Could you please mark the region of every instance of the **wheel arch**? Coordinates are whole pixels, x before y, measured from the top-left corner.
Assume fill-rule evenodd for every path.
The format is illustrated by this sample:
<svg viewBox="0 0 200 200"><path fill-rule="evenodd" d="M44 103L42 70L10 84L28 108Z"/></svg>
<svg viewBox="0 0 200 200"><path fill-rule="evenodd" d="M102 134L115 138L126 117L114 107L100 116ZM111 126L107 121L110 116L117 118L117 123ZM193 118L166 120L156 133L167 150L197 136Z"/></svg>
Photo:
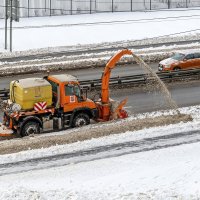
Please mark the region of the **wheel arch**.
<svg viewBox="0 0 200 200"><path fill-rule="evenodd" d="M181 70L182 68L178 65L176 66L175 67L174 65L173 70L177 69Z"/></svg>
<svg viewBox="0 0 200 200"><path fill-rule="evenodd" d="M90 119L93 118L93 114L91 109L87 107L83 108L79 108L74 110L70 118L70 125L71 127L74 118L80 113L84 113L88 115Z"/></svg>
<svg viewBox="0 0 200 200"><path fill-rule="evenodd" d="M41 119L39 117L35 116L28 116L24 118L23 118L20 124L20 127L19 127L21 131L22 129L26 123L30 122L31 121L39 123L40 128L43 128L43 124Z"/></svg>

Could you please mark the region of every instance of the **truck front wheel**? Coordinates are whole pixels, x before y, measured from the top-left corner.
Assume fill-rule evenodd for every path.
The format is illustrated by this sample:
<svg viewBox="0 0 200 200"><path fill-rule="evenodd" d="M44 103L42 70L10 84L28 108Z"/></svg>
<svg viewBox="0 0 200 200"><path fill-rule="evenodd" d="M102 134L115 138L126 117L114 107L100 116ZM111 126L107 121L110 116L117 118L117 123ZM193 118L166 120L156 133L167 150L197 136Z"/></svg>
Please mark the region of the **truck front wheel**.
<svg viewBox="0 0 200 200"><path fill-rule="evenodd" d="M89 116L85 113L80 113L78 114L77 114L73 120L72 127L79 127L90 124L90 120Z"/></svg>
<svg viewBox="0 0 200 200"><path fill-rule="evenodd" d="M22 129L21 134L22 137L32 135L38 133L40 133L40 128L39 123L33 121L29 121L31 122L28 122L24 125Z"/></svg>

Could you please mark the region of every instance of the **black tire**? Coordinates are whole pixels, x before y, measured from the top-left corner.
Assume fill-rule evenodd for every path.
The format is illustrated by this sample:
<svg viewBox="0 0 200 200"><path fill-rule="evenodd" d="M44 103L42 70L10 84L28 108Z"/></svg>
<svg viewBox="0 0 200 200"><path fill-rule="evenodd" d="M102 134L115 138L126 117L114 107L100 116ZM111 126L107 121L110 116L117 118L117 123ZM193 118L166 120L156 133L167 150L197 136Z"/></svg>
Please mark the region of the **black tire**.
<svg viewBox="0 0 200 200"><path fill-rule="evenodd" d="M77 114L74 118L72 123L72 127L80 127L90 124L90 120L89 116L85 113L81 113Z"/></svg>
<svg viewBox="0 0 200 200"><path fill-rule="evenodd" d="M32 121L28 122L22 127L21 135L22 137L32 135L38 133L40 133L40 128L39 123Z"/></svg>
<svg viewBox="0 0 200 200"><path fill-rule="evenodd" d="M172 70L177 71L181 70L181 68L180 67L176 67Z"/></svg>

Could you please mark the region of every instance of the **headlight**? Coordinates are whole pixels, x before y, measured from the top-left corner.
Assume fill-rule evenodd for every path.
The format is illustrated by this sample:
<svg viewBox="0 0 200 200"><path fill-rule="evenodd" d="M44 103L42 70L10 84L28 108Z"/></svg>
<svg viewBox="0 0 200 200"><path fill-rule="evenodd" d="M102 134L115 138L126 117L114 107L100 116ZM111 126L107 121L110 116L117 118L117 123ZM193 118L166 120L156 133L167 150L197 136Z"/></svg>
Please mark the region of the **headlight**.
<svg viewBox="0 0 200 200"><path fill-rule="evenodd" d="M164 68L170 68L172 66L170 65L164 65Z"/></svg>

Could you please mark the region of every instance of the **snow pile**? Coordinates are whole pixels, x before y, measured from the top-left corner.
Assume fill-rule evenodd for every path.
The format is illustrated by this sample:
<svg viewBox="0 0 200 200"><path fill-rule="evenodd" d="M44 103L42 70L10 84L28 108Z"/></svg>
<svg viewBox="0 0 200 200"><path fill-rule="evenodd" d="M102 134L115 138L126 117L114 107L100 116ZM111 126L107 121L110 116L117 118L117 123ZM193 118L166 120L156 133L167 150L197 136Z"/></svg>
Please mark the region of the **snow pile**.
<svg viewBox="0 0 200 200"><path fill-rule="evenodd" d="M127 141L132 140L139 140L143 138L148 138L167 134L171 134L193 130L199 130L200 126L200 121L199 123L200 118L199 114L200 110L200 106L193 106L189 107L180 108L179 111L183 114L187 114L192 116L193 120L186 123L181 122L177 124L174 124L157 127L145 128L143 130L133 131L128 131L122 134L113 134L106 136L98 138L94 138L89 140L81 141L71 144L53 146L49 148L43 148L35 150L31 150L7 155L0 155L0 164L12 162L16 162L23 161L27 159L31 159L36 158L62 154L68 152L68 153L76 151L80 151L85 149L92 148L103 145L116 144ZM167 110L163 111L158 111L147 113L134 115L122 121L111 122L100 124L91 125L84 127L84 131L89 132L90 129L100 129L103 127L112 125L117 126L123 126L125 122L131 122L134 120L143 119L147 119L145 118L151 119L169 115L174 116L177 112L173 110ZM34 136L40 140L44 139L49 136L62 135L66 137L71 134L73 135L74 130L72 129L66 131L62 131L58 133L51 133ZM16 139L15 143L26 143L26 140L32 140L35 138L24 138L23 141L20 137L20 139ZM1 141L0 143L3 147L6 143L10 146L12 141ZM77 129L77 132L82 132L81 129Z"/></svg>
<svg viewBox="0 0 200 200"><path fill-rule="evenodd" d="M51 71L71 69L80 69L94 67L100 67L104 66L113 55L116 54L116 51L106 51L103 53L93 53L80 55L68 56L63 56L58 58L56 57L52 58L48 58L37 60L32 60L16 62L0 62L0 75L8 75L17 74L30 73L45 72L49 70ZM179 46L175 45L168 47L150 48L140 50L130 49L135 53L142 58L145 62L150 63L158 62L171 56L175 52L187 49L191 49L194 51L199 51L198 47L200 47L199 44L193 44L189 45L181 45ZM123 64L132 63L136 63L133 57L129 56L125 56L117 63Z"/></svg>

